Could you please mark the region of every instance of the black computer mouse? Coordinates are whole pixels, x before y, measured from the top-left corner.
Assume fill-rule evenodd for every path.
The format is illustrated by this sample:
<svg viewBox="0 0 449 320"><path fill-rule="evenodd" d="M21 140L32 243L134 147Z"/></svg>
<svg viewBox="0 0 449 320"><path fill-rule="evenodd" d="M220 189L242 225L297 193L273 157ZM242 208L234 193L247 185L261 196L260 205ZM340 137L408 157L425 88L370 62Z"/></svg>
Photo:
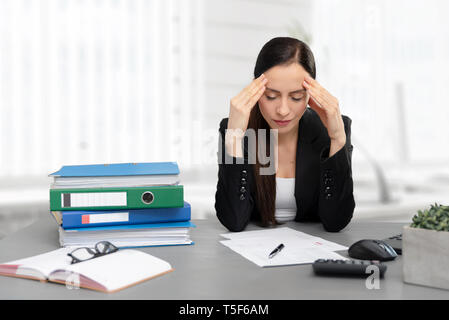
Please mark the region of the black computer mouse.
<svg viewBox="0 0 449 320"><path fill-rule="evenodd" d="M364 239L357 242L350 246L348 253L351 258L363 260L372 260L385 261L394 260L398 256L394 249L391 246L384 242L379 240Z"/></svg>

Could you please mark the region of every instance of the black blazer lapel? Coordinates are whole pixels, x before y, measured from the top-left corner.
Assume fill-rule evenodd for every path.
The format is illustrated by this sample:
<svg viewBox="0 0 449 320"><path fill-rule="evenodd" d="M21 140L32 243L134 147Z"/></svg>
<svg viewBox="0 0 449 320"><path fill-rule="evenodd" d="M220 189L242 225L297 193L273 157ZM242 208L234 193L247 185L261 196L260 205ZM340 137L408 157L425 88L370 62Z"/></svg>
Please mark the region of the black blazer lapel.
<svg viewBox="0 0 449 320"><path fill-rule="evenodd" d="M307 108L302 117L299 123L298 135L299 133L296 155L295 192L294 190L297 208L296 221L313 220L319 219L316 215L319 194L320 168L320 160L319 156L321 151L321 144L316 142L322 130L316 122L316 116L310 108Z"/></svg>

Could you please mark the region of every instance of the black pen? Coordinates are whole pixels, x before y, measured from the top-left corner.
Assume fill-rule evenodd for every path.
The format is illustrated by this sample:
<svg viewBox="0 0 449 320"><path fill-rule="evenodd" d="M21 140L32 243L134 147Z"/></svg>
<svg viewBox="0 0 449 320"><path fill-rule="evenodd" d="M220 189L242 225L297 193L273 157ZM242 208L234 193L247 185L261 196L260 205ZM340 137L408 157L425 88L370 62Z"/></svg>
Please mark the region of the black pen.
<svg viewBox="0 0 449 320"><path fill-rule="evenodd" d="M268 258L270 259L272 258L284 248L284 246L282 243L277 247L270 253Z"/></svg>

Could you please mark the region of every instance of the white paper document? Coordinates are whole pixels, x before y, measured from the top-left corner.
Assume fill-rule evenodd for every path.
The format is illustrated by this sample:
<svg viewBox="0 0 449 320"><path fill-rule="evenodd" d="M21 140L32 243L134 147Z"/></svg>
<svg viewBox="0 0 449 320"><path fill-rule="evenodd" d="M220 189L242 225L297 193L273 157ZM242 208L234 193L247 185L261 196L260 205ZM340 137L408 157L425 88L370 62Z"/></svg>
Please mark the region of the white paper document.
<svg viewBox="0 0 449 320"><path fill-rule="evenodd" d="M348 259L334 252L347 249L347 247L286 227L272 229L222 234L227 240L219 241L224 245L257 265L261 267L279 266L312 263L318 259L341 259L346 260ZM269 254L282 243L284 245L283 249L271 259L268 258Z"/></svg>

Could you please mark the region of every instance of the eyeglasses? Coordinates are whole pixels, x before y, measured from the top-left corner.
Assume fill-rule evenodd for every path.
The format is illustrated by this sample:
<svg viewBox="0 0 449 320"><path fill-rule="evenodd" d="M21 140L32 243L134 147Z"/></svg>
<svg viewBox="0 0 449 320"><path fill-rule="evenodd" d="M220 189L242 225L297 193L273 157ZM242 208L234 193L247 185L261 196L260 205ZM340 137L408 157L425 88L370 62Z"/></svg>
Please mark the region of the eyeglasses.
<svg viewBox="0 0 449 320"><path fill-rule="evenodd" d="M103 241L96 243L94 249L86 247L78 248L70 253L66 254L72 258L71 264L73 264L81 262L102 256L108 254L109 254L120 250L111 243L107 241Z"/></svg>

